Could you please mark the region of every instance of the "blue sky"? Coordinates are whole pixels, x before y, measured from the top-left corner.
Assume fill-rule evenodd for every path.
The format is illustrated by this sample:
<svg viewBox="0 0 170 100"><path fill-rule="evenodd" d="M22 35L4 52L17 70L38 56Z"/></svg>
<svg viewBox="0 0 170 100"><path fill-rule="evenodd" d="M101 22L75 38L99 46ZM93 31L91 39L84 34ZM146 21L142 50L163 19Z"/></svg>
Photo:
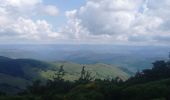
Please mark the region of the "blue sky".
<svg viewBox="0 0 170 100"><path fill-rule="evenodd" d="M170 1L168 0L106 0L0 0L0 44L13 43L46 43L59 44L63 43L68 44L113 44L136 45L170 45Z"/></svg>
<svg viewBox="0 0 170 100"><path fill-rule="evenodd" d="M85 4L85 0L44 0L45 4L50 4L48 5L52 4L57 6L61 11L65 11L74 9L78 9L80 7Z"/></svg>
<svg viewBox="0 0 170 100"><path fill-rule="evenodd" d="M48 15L46 18L46 19L50 21L52 23L58 27L59 26L64 24L67 20L65 15L65 11L67 11L80 8L81 6L85 4L85 0L44 0L45 4L49 5L52 4L58 7L59 10L60 8L60 12L58 16L56 17L50 17L50 19ZM40 15L39 17L41 17Z"/></svg>

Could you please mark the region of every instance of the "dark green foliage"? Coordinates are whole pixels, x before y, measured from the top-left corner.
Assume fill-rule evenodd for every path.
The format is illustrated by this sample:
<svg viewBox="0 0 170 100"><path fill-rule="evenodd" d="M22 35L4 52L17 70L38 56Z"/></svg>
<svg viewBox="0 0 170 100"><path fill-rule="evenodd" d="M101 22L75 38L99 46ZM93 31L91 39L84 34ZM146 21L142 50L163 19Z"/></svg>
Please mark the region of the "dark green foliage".
<svg viewBox="0 0 170 100"><path fill-rule="evenodd" d="M30 85L26 91L15 96L6 96L1 93L0 94L0 100L170 100L170 73L169 60L168 62L164 61L157 61L153 63L153 68L151 69L146 69L141 72L138 71L135 76L134 76L130 78L126 81L121 80L121 78L117 77L114 79L103 79L105 80L97 79L93 79L93 78L89 72L85 70L85 67L82 68L81 75L78 81L72 82L64 80L63 78L66 72L64 71L64 67L60 65L60 69L58 70L52 80L49 80L45 83L41 83L41 81L35 81L31 86Z"/></svg>
<svg viewBox="0 0 170 100"><path fill-rule="evenodd" d="M65 63L61 62L48 62L36 60L28 59L14 59L0 56L0 91L6 92L10 94L15 94L19 92L24 90L29 84L30 86L32 82L36 80L42 80L43 83L48 80L50 80L53 78L60 78L71 81L76 80L80 77L81 69L81 65L79 64L68 62ZM92 75L102 79L108 77L106 76L112 77L119 76L123 79L125 80L130 76L119 68L110 65L104 64L100 63L102 64L97 64L87 65L85 71L85 78L80 81L86 83L94 77L88 77ZM64 65L64 69L63 67L59 65ZM64 78L63 76L64 74Z"/></svg>
<svg viewBox="0 0 170 100"><path fill-rule="evenodd" d="M36 82L35 80L31 86L28 86L28 91L25 93L30 93L36 95L40 95L45 94L45 88L42 84L40 80L37 80Z"/></svg>
<svg viewBox="0 0 170 100"><path fill-rule="evenodd" d="M44 69L50 66L48 65L50 64L36 60L26 59L12 59L4 57L0 57L0 73L1 73L13 76L18 77L26 78L27 79L31 77L27 77L24 72L23 69L25 67L32 67Z"/></svg>
<svg viewBox="0 0 170 100"><path fill-rule="evenodd" d="M91 76L91 72L85 70L85 66L83 66L81 72L80 78L76 81L76 84L84 84L88 83L94 79L95 78Z"/></svg>
<svg viewBox="0 0 170 100"><path fill-rule="evenodd" d="M61 65L59 69L55 74L53 77L54 81L58 80L56 81L60 80L63 80L63 75L64 77L65 73L63 66L65 65Z"/></svg>
<svg viewBox="0 0 170 100"><path fill-rule="evenodd" d="M5 93L0 91L0 96L5 96L7 94Z"/></svg>
<svg viewBox="0 0 170 100"><path fill-rule="evenodd" d="M159 80L163 79L170 78L170 71L169 62L170 61L166 62L162 60L163 61L157 61L153 63L153 68L151 69L146 69L141 72L137 72L135 76L130 78L127 82L129 82L130 84L134 83L133 84L141 83L139 84L144 83L146 83L147 82Z"/></svg>
<svg viewBox="0 0 170 100"><path fill-rule="evenodd" d="M130 86L123 90L124 95L125 93L124 97L128 97L132 100L150 100L154 98L167 98L169 100L168 97L169 99L170 89L170 80L168 79L169 80L164 80L152 82L147 83L143 84L141 84Z"/></svg>
<svg viewBox="0 0 170 100"><path fill-rule="evenodd" d="M44 100L42 98L33 96L2 96L1 95L0 100Z"/></svg>

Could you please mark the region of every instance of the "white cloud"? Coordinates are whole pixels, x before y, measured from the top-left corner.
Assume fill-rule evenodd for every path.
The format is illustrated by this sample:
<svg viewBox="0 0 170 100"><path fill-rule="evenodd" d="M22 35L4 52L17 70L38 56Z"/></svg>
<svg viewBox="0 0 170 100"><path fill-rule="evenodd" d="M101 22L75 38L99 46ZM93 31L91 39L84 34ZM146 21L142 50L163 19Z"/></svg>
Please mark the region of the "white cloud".
<svg viewBox="0 0 170 100"><path fill-rule="evenodd" d="M15 21L12 22L14 23L11 23L6 26L1 27L2 30L3 28L3 31L0 31L1 36L3 35L11 37L16 36L14 37L18 36L20 38L30 39L34 40L49 39L49 37L54 36L54 34L56 38L59 37L59 34L53 31L52 32L53 28L53 27L44 20L41 20L33 21L30 19L28 19L20 17L21 18L19 18Z"/></svg>
<svg viewBox="0 0 170 100"><path fill-rule="evenodd" d="M44 13L45 13L52 16L57 16L59 12L58 8L56 6L48 5L43 8L44 9Z"/></svg>
<svg viewBox="0 0 170 100"><path fill-rule="evenodd" d="M78 15L77 17L82 20L82 25L88 29L91 33L92 34L100 35L101 34L119 34L124 32L128 30L135 19L136 16L141 5L140 6L141 1L140 0L136 1L132 0L100 0L100 2L92 1L94 0L89 0L85 6L81 7L78 13Z"/></svg>
<svg viewBox="0 0 170 100"><path fill-rule="evenodd" d="M34 16L40 13L43 13L50 16L54 16L58 15L58 11L57 7L50 5L46 5L40 0L0 0L0 37L1 35L0 40L6 38L16 41L21 41L21 43L23 39L27 40L31 40L31 42L34 40L39 41L43 41L48 40L55 37L56 39L60 38L60 34L59 33L54 31L56 29L50 24L49 24L47 20L39 19L33 20Z"/></svg>
<svg viewBox="0 0 170 100"><path fill-rule="evenodd" d="M20 7L24 8L37 5L37 4L42 3L42 0L2 0L6 3L5 4L10 6L17 7L22 8Z"/></svg>
<svg viewBox="0 0 170 100"><path fill-rule="evenodd" d="M57 16L59 13L59 9L54 5L46 5L43 0L0 0L0 32L1 38L4 37L15 38L14 40L20 39L35 40L39 41L43 40L56 41L56 40L69 41L88 43L137 43L141 42L146 44L149 43L156 43L160 42L164 44L169 44L170 42L168 40L170 36L170 0L86 0L86 4L82 6L78 9L66 11L66 16L68 20L64 27L59 28L59 30L49 23L48 19L51 16ZM46 20L42 18L44 16Z"/></svg>
<svg viewBox="0 0 170 100"><path fill-rule="evenodd" d="M103 40L107 43L110 42L114 43L115 42L126 42L124 43L133 42L143 42L147 43L152 42L159 42L159 39L164 37L165 33L166 35L170 36L170 13L169 8L170 10L170 4L169 0L163 0L165 1L159 0L87 0L87 3L79 9L78 9L71 11L67 11L66 14L68 18L67 28L68 32L77 34L78 38L86 37L87 42L90 39ZM80 27L84 30L82 31L77 31ZM75 27L70 27L72 26L77 26ZM169 43L169 41L166 42Z"/></svg>
<svg viewBox="0 0 170 100"><path fill-rule="evenodd" d="M41 14L41 13L48 16L57 16L59 12L59 10L56 6L52 5L48 5L44 4L45 3L41 0L0 0L1 4L0 2L0 10L2 9L8 12L8 14L12 15L13 16L30 16L35 15L33 16L37 15Z"/></svg>

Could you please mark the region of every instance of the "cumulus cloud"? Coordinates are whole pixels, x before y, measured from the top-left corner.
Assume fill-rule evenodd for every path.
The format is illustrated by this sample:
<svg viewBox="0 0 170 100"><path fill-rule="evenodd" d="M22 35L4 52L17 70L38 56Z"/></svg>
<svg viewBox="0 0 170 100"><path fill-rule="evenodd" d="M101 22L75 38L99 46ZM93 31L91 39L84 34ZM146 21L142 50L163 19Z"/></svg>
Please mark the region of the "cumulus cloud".
<svg viewBox="0 0 170 100"><path fill-rule="evenodd" d="M0 0L0 35L1 35L0 39L8 37L15 37L15 39L29 39L38 41L43 40L55 41L59 39L63 41L73 41L87 43L140 43L161 43L165 44L170 43L169 39L170 35L170 0L86 0L86 3L79 8L74 10L66 11L65 14L68 19L63 28L63 25L59 28L54 27L54 25L50 24L48 20L53 16L54 19L60 12L58 8L54 5L46 5L43 0ZM45 14L46 20L42 18Z"/></svg>
<svg viewBox="0 0 170 100"><path fill-rule="evenodd" d="M170 4L169 0L163 0L165 1L159 0L87 0L87 3L79 9L78 9L71 11L67 11L66 14L68 18L68 24L69 22L71 26L77 26L73 28L71 27L68 29L70 33L76 33L79 38L84 37L91 39L89 38L95 39L92 37L99 38L97 39L101 40L102 36L104 41L106 37L107 38L105 42L109 41L110 42L128 42L147 42L145 43L152 42L159 42L159 40L163 39L163 38L165 34L169 36L170 36L170 23L170 13L169 8L170 10ZM85 32L80 31L76 31L80 28L85 30L83 31ZM165 41L167 40L169 39L165 39Z"/></svg>
<svg viewBox="0 0 170 100"><path fill-rule="evenodd" d="M40 14L40 13L51 16L57 16L59 12L58 8L56 6L52 5L45 5L42 0L1 0L1 2L0 7L8 10L9 13L16 15L18 14L19 16L24 14L28 14L26 15L31 14L31 15L34 14Z"/></svg>
<svg viewBox="0 0 170 100"><path fill-rule="evenodd" d="M40 13L43 13L50 16L56 16L58 15L58 11L57 7L50 5L44 5L42 1L43 0L0 0L0 37L1 35L0 39L5 39L3 38L12 39L15 41L17 40L19 41L24 39L27 40L47 40L55 37L56 39L61 36L60 35L59 33L54 31L56 29L52 26L54 25L49 24L48 21L41 19L39 19L33 20L33 17Z"/></svg>
<svg viewBox="0 0 170 100"><path fill-rule="evenodd" d="M30 19L28 19L20 17L15 21L12 22L14 23L11 23L5 26L1 27L0 28L4 30L1 30L0 32L1 36L7 36L11 37L13 36L17 36L21 38L36 40L45 39L49 39L47 38L52 36L50 35L57 36L55 37L59 36L59 34L53 31L52 30L53 27L44 20L39 20L33 21Z"/></svg>
<svg viewBox="0 0 170 100"><path fill-rule="evenodd" d="M133 21L134 21L139 9L140 9L140 3L143 1L137 0L139 1L129 0L102 0L98 1L94 0L88 0L87 4L79 9L77 13L77 19L81 20L81 24L86 28L87 28L90 33L96 35L107 34L111 35L114 34L118 34L123 33L129 29Z"/></svg>
<svg viewBox="0 0 170 100"><path fill-rule="evenodd" d="M15 7L24 8L32 6L36 6L35 5L40 3L43 1L39 0L2 0L2 2L5 2L5 5L9 5Z"/></svg>

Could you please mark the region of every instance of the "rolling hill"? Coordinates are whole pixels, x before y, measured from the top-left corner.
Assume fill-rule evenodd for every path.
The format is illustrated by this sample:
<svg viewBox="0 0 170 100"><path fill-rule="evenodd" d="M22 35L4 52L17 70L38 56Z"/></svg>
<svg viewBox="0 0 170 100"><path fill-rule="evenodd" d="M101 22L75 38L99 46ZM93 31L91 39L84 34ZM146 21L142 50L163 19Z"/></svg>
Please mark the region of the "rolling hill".
<svg viewBox="0 0 170 100"><path fill-rule="evenodd" d="M33 82L31 81L40 80L45 80L52 79L52 78L58 70L61 65L64 65L64 69L66 73L64 77L64 79L73 81L79 78L80 77L80 73L83 65L75 63L69 62L47 62L29 59L13 59L1 56L0 59L0 91L8 92L13 93L20 91L21 91L26 88L26 86L30 85ZM97 63L95 64L91 64L85 65L86 67L85 69L90 72L91 72L93 77L103 79L119 77L125 80L131 75L119 67L118 67L111 65L101 63Z"/></svg>
<svg viewBox="0 0 170 100"><path fill-rule="evenodd" d="M56 66L54 67L57 68L58 70L60 65L64 65L64 69L66 73L65 77L63 77L67 80L76 80L80 77L80 73L82 69L82 66L86 66L85 69L86 70L92 73L92 77L93 76L96 78L105 79L110 78L114 78L118 76L119 77L124 80L125 80L129 77L129 73L127 73L120 68L115 66L101 63L91 64L83 65L75 63L69 62L59 62L55 63L52 63ZM49 76L53 76L56 71L55 69L51 70L46 70L41 72L43 77L50 78Z"/></svg>

